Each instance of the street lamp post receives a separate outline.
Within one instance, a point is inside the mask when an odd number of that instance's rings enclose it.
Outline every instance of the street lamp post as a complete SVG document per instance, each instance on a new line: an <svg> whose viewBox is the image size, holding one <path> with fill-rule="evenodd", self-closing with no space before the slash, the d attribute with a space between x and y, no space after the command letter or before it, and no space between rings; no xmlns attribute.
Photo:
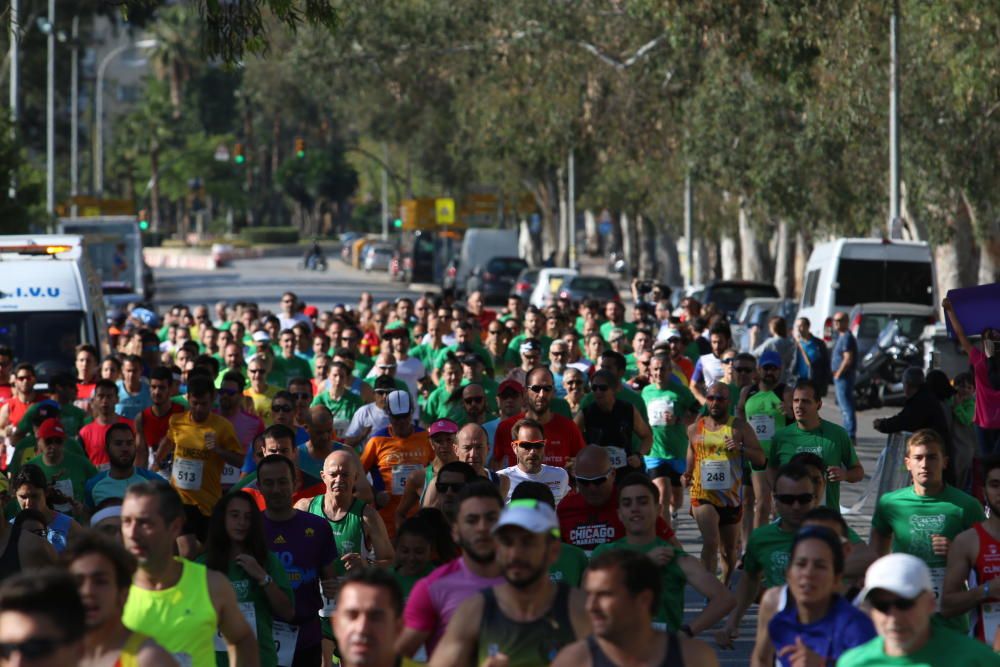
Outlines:
<svg viewBox="0 0 1000 667"><path fill-rule="evenodd" d="M103 167L103 98L104 78L107 67L113 59L131 47L144 48L150 48L156 46L157 42L155 39L144 39L133 43L123 44L109 52L100 62L97 73L95 96L96 100L96 133L95 156L95 189L98 197L103 196L103 186L104 182Z"/></svg>
<svg viewBox="0 0 1000 667"><path fill-rule="evenodd" d="M55 0L49 0L48 7L48 17L49 31L47 37L47 74L46 145L46 182L47 186L46 210L51 216L55 209L55 126L54 113L55 101L54 97L55 75L55 43L56 39L55 22Z"/></svg>

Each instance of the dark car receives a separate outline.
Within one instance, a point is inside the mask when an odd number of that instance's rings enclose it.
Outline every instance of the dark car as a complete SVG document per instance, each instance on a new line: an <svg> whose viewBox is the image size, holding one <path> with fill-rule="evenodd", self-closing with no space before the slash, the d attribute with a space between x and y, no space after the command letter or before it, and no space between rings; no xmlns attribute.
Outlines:
<svg viewBox="0 0 1000 667"><path fill-rule="evenodd" d="M559 293L559 298L567 298L576 303L589 299L595 299L603 303L610 300L620 300L619 289L612 280L603 277L587 276L574 276L562 288Z"/></svg>
<svg viewBox="0 0 1000 667"><path fill-rule="evenodd" d="M517 277L508 295L520 297L523 303L527 304L538 280L540 269L534 268L525 268Z"/></svg>
<svg viewBox="0 0 1000 667"><path fill-rule="evenodd" d="M780 295L775 285L761 282L727 280L723 281L713 281L704 288L700 301L705 304L714 303L718 311L732 321L744 300L750 298L779 298Z"/></svg>
<svg viewBox="0 0 1000 667"><path fill-rule="evenodd" d="M527 268L527 262L519 257L494 257L487 262L485 268L481 269L477 266L473 271L466 283L465 294L470 294L475 291L481 291L484 301L487 305L504 304L519 275Z"/></svg>

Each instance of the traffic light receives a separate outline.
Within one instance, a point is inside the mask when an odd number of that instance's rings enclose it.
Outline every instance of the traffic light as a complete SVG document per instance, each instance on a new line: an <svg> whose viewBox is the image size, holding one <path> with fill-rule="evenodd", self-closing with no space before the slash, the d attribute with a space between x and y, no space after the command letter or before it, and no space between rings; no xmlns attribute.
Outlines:
<svg viewBox="0 0 1000 667"><path fill-rule="evenodd" d="M138 224L141 231L147 231L149 228L148 211L145 209L139 211L138 218Z"/></svg>
<svg viewBox="0 0 1000 667"><path fill-rule="evenodd" d="M242 143L236 143L234 147L233 155L233 159L236 164L239 165L243 164L246 160Z"/></svg>
<svg viewBox="0 0 1000 667"><path fill-rule="evenodd" d="M403 224L403 222L401 218L396 218L393 222L393 224L394 228L398 229L402 228Z"/></svg>
<svg viewBox="0 0 1000 667"><path fill-rule="evenodd" d="M301 159L305 157L305 143L304 139L300 137L296 137L294 143L295 154L298 159Z"/></svg>

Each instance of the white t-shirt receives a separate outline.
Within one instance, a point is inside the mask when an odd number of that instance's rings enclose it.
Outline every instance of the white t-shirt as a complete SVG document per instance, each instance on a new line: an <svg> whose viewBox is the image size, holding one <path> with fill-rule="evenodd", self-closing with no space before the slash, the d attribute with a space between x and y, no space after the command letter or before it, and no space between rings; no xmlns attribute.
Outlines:
<svg viewBox="0 0 1000 667"><path fill-rule="evenodd" d="M380 430L389 426L389 419L388 414L374 403L369 403L360 408L353 416L344 437L353 437L361 433L366 427L370 426L369 438Z"/></svg>
<svg viewBox="0 0 1000 667"><path fill-rule="evenodd" d="M312 322L310 318L303 313L295 313L292 317L288 317L283 314L278 315L280 330L283 331L287 329L292 329L296 324L301 322L307 324L311 331L312 327Z"/></svg>
<svg viewBox="0 0 1000 667"><path fill-rule="evenodd" d="M524 481L540 482L549 486L555 498L556 506L569 491L569 478L566 469L542 464L539 473L529 473L522 471L517 465L496 471L500 475L506 476L511 482L505 502L509 502L512 493L518 484Z"/></svg>
<svg viewBox="0 0 1000 667"><path fill-rule="evenodd" d="M700 357L700 361L704 386L707 388L713 384L722 380L724 373L723 365L721 359L713 354L709 353Z"/></svg>

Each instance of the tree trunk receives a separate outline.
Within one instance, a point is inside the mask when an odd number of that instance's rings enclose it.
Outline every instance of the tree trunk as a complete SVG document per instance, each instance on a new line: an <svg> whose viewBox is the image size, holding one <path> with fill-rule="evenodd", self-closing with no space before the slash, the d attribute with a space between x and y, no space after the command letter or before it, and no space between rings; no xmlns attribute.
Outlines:
<svg viewBox="0 0 1000 667"><path fill-rule="evenodd" d="M804 285L803 283L809 256L811 250L810 245L802 231L797 231L794 236L793 285L793 296L801 296Z"/></svg>
<svg viewBox="0 0 1000 667"><path fill-rule="evenodd" d="M635 250L633 227L634 223L631 217L626 212L622 211L619 218L619 223L621 228L622 244L622 251L627 267L625 277L629 279L636 274L637 266L637 254Z"/></svg>
<svg viewBox="0 0 1000 667"><path fill-rule="evenodd" d="M155 141L150 148L150 180L151 184L150 197L150 205L151 227L153 232L160 232L159 183L159 146Z"/></svg>
<svg viewBox="0 0 1000 667"><path fill-rule="evenodd" d="M974 283L978 276L975 264L969 260L974 254L974 243L973 228L969 207L965 205L960 194L953 191L954 205L946 217L947 241L934 246L934 255L939 293L944 296L949 290L968 286ZM984 245L982 254L988 254Z"/></svg>
<svg viewBox="0 0 1000 667"><path fill-rule="evenodd" d="M589 256L594 257L598 256L600 249L600 238L595 213L590 209L584 210L585 232L585 244L586 252Z"/></svg>
<svg viewBox="0 0 1000 667"><path fill-rule="evenodd" d="M708 282L711 271L712 262L708 243L704 236L695 236L693 243L694 254L692 284L695 285L703 285Z"/></svg>
<svg viewBox="0 0 1000 667"><path fill-rule="evenodd" d="M741 197L738 212L738 230L740 242L740 265L741 277L746 280L766 281L769 277L763 255L764 251L763 244L758 242L756 233L751 223L751 214L749 204L745 197Z"/></svg>
<svg viewBox="0 0 1000 667"><path fill-rule="evenodd" d="M721 276L723 280L735 280L740 278L740 255L736 240L730 233L724 232L721 236L720 242L719 259L719 263L721 267Z"/></svg>
<svg viewBox="0 0 1000 667"><path fill-rule="evenodd" d="M647 280L652 278L655 274L656 264L655 250L656 228L643 214L637 214L636 219L636 227L638 244L638 270L637 275L642 279Z"/></svg>
<svg viewBox="0 0 1000 667"><path fill-rule="evenodd" d="M795 292L794 277L795 273L793 264L794 260L792 249L788 222L782 218L778 220L776 237L774 282L782 298L792 298Z"/></svg>
<svg viewBox="0 0 1000 667"><path fill-rule="evenodd" d="M676 239L667 225L665 220L660 220L658 239L657 245L656 243L659 270L657 276L659 281L668 285L674 286L683 284L682 271Z"/></svg>
<svg viewBox="0 0 1000 667"><path fill-rule="evenodd" d="M525 259L531 266L536 267L540 266L539 246L535 241L531 232L529 222L526 218L521 218L518 224L519 232L519 255Z"/></svg>
<svg viewBox="0 0 1000 667"><path fill-rule="evenodd" d="M569 223L568 189L564 169L561 167L556 170L556 185L558 201L558 236L556 242L556 252L555 265L562 267L568 266L569 255L568 251Z"/></svg>

